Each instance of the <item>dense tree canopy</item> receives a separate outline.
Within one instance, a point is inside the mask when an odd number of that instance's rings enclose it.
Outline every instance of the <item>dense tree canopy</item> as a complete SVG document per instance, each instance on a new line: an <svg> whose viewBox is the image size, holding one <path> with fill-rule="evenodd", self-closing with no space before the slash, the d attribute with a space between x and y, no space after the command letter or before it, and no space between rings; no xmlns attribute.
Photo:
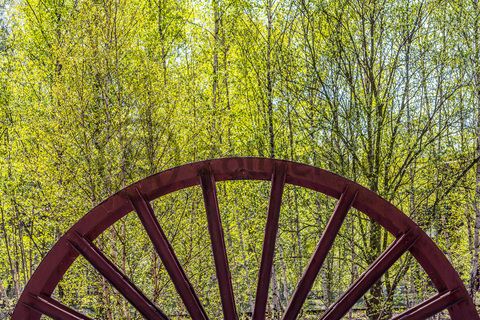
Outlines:
<svg viewBox="0 0 480 320"><path fill-rule="evenodd" d="M293 160L325 168L360 183L396 205L427 231L455 266L474 298L479 287L480 219L480 10L478 0L204 0L1 0L0 11L0 317L9 315L30 276L49 249L72 224L107 196L148 175L183 163L225 156L262 156ZM245 317L252 311L270 184L259 182L219 182L219 199L239 314ZM332 211L335 200L289 185L284 198L268 310L272 318L282 313ZM201 192L193 187L153 202L158 217L212 319L222 317ZM391 242L393 238L362 214L353 211L347 218L308 299L302 318L307 318L328 307ZM95 241L107 255L171 316L181 318L186 312L136 215L127 215ZM349 318L384 319L425 299L435 290L413 257L405 254L356 306ZM86 261L78 258L54 293L57 299L93 317L103 319L136 319L140 317Z"/></svg>

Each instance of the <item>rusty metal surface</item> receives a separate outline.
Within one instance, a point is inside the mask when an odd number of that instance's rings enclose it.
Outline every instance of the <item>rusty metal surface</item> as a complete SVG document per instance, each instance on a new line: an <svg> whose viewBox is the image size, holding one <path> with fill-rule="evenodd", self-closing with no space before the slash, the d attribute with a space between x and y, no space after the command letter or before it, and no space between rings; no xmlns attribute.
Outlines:
<svg viewBox="0 0 480 320"><path fill-rule="evenodd" d="M342 297L327 310L322 319L339 319L400 256L408 249L426 272L439 294L404 313L394 319L424 319L447 308L452 319L480 319L462 281L445 256L425 233L410 219L391 204L367 189L351 181L327 171L307 165L286 161L261 158L226 158L204 161L180 166L148 177L120 191L97 206L76 223L54 246L40 264L25 288L13 314L13 319L39 319L42 313L57 319L85 319L89 318L54 300L50 296L60 280L77 256L81 254L148 319L166 319L160 307L149 301L91 242L107 228L132 210L136 210L148 234L167 269L178 292L193 319L207 319L205 313L154 216L148 202L172 192L196 185L202 186L209 225L209 229L225 319L237 319L231 280L215 188L215 182L229 180L272 180L271 202L269 208L269 219L274 225L281 198L283 182L317 191L340 200L334 213L302 278L284 319L295 319L311 286L350 205L366 214L398 239L394 242L367 270ZM271 275L272 235L276 233L277 226L269 224L266 228L264 251L260 268L264 274ZM269 284L257 286L261 297L257 297L258 308L256 319L263 319L262 310ZM275 168L281 168L283 177L277 174Z"/></svg>

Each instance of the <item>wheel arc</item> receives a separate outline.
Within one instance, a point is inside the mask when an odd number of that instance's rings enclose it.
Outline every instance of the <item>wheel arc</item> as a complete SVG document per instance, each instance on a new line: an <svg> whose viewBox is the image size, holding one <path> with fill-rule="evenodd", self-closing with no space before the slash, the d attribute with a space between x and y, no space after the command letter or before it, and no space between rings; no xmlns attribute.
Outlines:
<svg viewBox="0 0 480 320"><path fill-rule="evenodd" d="M250 157L235 157L202 161L179 166L150 176L131 185L111 196L91 210L67 231L52 248L44 258L25 287L11 319L40 319L40 313L29 306L33 296L50 296L65 273L79 254L69 244L67 240L71 233L77 233L92 241L108 227L133 210L130 198L140 191L148 201L173 192L200 184L199 173L208 166L217 182L231 180L270 180L276 164L283 164L286 168L285 183L310 189L338 199L347 186L354 187L358 192L353 207L366 214L382 226L394 236L398 237L409 230L417 227L414 222L394 206L373 192L352 181L325 170L315 167L290 161ZM409 250L428 275L439 292L455 290L461 301L447 309L453 320L467 319L480 319L460 277L443 253L420 228L418 239Z"/></svg>

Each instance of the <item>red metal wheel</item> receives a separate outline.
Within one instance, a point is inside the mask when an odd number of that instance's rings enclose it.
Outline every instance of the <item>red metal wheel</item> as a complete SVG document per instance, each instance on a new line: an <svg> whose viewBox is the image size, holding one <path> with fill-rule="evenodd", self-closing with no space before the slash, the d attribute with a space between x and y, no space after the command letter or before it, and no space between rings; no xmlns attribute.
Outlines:
<svg viewBox="0 0 480 320"><path fill-rule="evenodd" d="M410 219L391 204L367 189L349 180L319 168L287 161L259 158L226 158L188 164L168 170L146 178L126 188L112 196L96 207L76 223L54 246L42 261L26 286L13 313L13 319L39 319L42 314L58 319L85 319L89 318L51 298L51 294L64 274L76 258L81 254L96 269L147 319L167 319L166 315L151 301L93 244L93 240L107 228L131 211L136 211L148 235L161 259L192 319L208 319L206 314L153 212L150 201L169 193L196 185L202 187L207 216L208 226L223 310L224 319L238 319L216 194L216 181L235 180L271 180L272 185L259 276L253 319L264 320L283 190L285 183L310 189L338 199L335 209L289 303L283 319L291 320L296 318L349 209L353 207L366 214L397 238L340 298L337 302L330 306L320 319L326 320L341 319L349 310L402 254L409 250L425 271L439 293L393 319L425 319L447 308L452 319L480 319L462 281L445 256L428 236Z"/></svg>

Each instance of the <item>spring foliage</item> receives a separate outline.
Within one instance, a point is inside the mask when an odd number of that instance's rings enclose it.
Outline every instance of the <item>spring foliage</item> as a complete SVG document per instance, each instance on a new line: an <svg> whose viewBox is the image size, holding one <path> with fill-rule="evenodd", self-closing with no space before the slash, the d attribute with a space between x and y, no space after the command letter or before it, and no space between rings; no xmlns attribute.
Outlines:
<svg viewBox="0 0 480 320"><path fill-rule="evenodd" d="M109 195L146 176L188 162L227 156L261 156L288 159L321 167L351 179L382 195L410 216L438 243L475 296L478 280L480 170L478 165L480 130L480 10L476 1L410 0L262 0L90 0L2 0L0 18L0 317L9 315L37 264L64 232L82 216ZM245 316L252 312L270 184L258 182L228 182L217 186L239 315ZM288 185L284 196L268 311L271 318L281 315L335 205L333 199ZM209 315L221 319L221 309L200 189L191 188L153 202L156 213ZM359 212L351 211L303 309L303 318L327 308L393 239ZM186 311L136 216L128 214L95 241L167 315L182 317ZM435 291L416 261L406 254L358 304L352 317L385 318L424 300ZM141 317L86 261L78 258L54 293L57 299L96 319L135 319Z"/></svg>

